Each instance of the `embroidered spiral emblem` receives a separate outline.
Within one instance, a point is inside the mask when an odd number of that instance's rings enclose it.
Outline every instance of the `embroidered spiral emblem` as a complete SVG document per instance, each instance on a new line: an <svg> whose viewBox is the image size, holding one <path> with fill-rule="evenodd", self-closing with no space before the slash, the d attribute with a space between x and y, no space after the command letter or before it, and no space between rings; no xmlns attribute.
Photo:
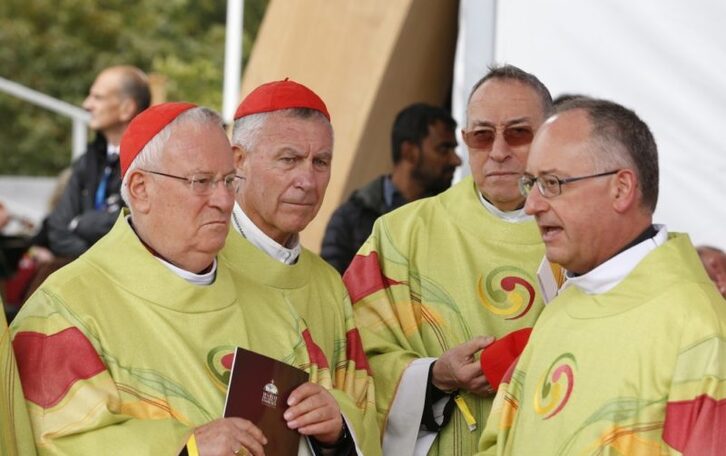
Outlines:
<svg viewBox="0 0 726 456"><path fill-rule="evenodd" d="M507 266L496 268L487 275L485 280L481 274L477 281L477 295L482 306L495 315L506 316L507 321L522 318L531 308L535 298L535 290L530 276L523 269Z"/></svg>
<svg viewBox="0 0 726 456"><path fill-rule="evenodd" d="M235 346L229 345L215 347L207 353L207 368L210 375L217 385L226 390L231 373L232 364L234 357Z"/></svg>
<svg viewBox="0 0 726 456"><path fill-rule="evenodd" d="M546 420L558 414L566 405L573 391L575 379L574 372L577 366L575 357L570 353L566 353L559 356L551 365L541 378L535 391L534 404L535 412Z"/></svg>

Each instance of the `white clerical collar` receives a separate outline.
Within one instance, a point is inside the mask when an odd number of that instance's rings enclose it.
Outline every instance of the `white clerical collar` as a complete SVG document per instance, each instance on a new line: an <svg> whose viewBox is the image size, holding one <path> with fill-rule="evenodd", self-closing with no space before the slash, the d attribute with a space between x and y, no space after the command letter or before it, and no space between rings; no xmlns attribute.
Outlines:
<svg viewBox="0 0 726 456"><path fill-rule="evenodd" d="M639 243L616 255L587 273L580 276L573 277L566 273L566 282L561 286L560 292L569 286L575 286L587 294L599 294L609 291L619 284L637 265L637 264L653 250L667 241L668 233L665 225L653 225L657 232L655 236Z"/></svg>
<svg viewBox="0 0 726 456"><path fill-rule="evenodd" d="M216 274L217 265L216 258L213 261L210 271L202 274L197 274L180 268L157 256L152 254L153 256L172 272L192 285L198 285L203 286L213 284ZM126 220L134 233L136 234L131 221L131 216L130 214L126 216Z"/></svg>
<svg viewBox="0 0 726 456"><path fill-rule="evenodd" d="M167 268L178 276L190 283L190 284L203 286L212 284L215 278L217 266L216 257L213 261L212 267L209 272L198 274L185 270L174 265L159 257L155 256L155 258L161 262Z"/></svg>
<svg viewBox="0 0 726 456"><path fill-rule="evenodd" d="M289 241L289 247L283 246L268 236L253 223L241 208L236 201L232 214L232 224L235 230L257 247L266 253L271 257L285 264L291 265L297 261L301 251L301 247L298 234L295 234Z"/></svg>
<svg viewBox="0 0 726 456"><path fill-rule="evenodd" d="M477 191L480 201L484 207L486 209L493 215L502 220L511 223L519 223L532 220L533 216L528 215L525 213L523 208L508 212L502 211L485 199L481 193L482 192Z"/></svg>

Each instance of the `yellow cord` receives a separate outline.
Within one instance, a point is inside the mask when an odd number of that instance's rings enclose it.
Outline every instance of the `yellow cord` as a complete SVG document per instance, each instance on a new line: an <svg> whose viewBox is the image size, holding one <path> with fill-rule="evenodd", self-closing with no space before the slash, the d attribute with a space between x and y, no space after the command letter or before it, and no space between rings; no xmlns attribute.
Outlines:
<svg viewBox="0 0 726 456"><path fill-rule="evenodd" d="M455 403L462 414L467 424L470 431L472 432L477 429L477 423L467 404L461 395L457 394L454 399Z"/></svg>
<svg viewBox="0 0 726 456"><path fill-rule="evenodd" d="M192 433L187 442L187 448L188 456L199 456L199 452L197 446L195 437L193 433Z"/></svg>

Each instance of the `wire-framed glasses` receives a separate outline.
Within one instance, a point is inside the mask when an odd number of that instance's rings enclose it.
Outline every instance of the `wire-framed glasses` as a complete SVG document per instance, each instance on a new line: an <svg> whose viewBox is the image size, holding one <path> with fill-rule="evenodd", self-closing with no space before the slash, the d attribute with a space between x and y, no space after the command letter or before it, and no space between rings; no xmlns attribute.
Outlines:
<svg viewBox="0 0 726 456"><path fill-rule="evenodd" d="M225 190L230 193L236 193L238 186L236 181L240 177L234 174L229 174L217 179L214 174L209 174L203 173L199 174L195 174L189 177L178 176L151 170L142 170L142 171L161 176L179 180L186 181L192 192L198 195L207 195L213 192L219 182L223 184Z"/></svg>
<svg viewBox="0 0 726 456"><path fill-rule="evenodd" d="M527 197L536 184L542 196L546 198L556 197L561 194L561 186L570 183L586 179L612 175L620 171L619 169L590 175L566 178L562 179L555 175L550 174L546 174L535 177L531 175L526 174L519 178L519 188L522 195Z"/></svg>

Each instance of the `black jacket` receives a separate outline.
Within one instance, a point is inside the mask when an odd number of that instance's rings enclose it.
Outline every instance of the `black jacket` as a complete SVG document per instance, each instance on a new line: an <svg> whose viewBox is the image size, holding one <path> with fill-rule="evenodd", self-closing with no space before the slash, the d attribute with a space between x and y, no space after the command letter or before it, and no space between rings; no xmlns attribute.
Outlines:
<svg viewBox="0 0 726 456"><path fill-rule="evenodd" d="M384 196L384 183L385 175L382 175L352 193L348 200L339 207L333 213L325 231L321 251L321 257L329 263L342 274L346 269L361 246L371 233L375 220L382 215L396 208L394 207L387 207Z"/></svg>
<svg viewBox="0 0 726 456"><path fill-rule="evenodd" d="M121 180L118 159L112 166L112 171L106 187L106 202L109 208L101 210L95 210L95 194L103 175L107 160L107 143L104 135L98 134L95 140L89 144L86 152L73 163L69 181L58 204L48 218L48 235L50 247L54 254L65 257L76 257L84 252L111 229L117 218L123 204L120 196ZM75 219L74 228L71 230L71 222Z"/></svg>

